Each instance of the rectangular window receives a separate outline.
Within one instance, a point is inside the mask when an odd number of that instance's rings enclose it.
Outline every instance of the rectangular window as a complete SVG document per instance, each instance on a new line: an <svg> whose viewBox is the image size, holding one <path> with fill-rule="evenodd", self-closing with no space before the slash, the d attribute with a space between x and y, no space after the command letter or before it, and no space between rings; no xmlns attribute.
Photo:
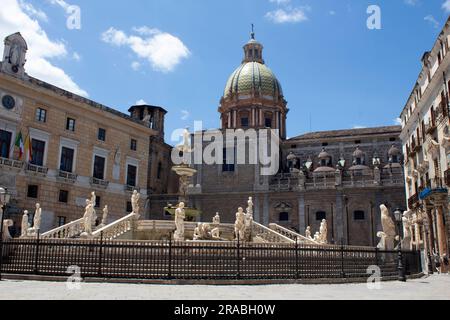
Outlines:
<svg viewBox="0 0 450 320"><path fill-rule="evenodd" d="M104 175L106 158L99 156L96 155L94 159L94 166L93 173L93 177L97 179L104 180Z"/></svg>
<svg viewBox="0 0 450 320"><path fill-rule="evenodd" d="M356 221L360 221L365 220L365 212L363 211L355 211L354 214L354 220Z"/></svg>
<svg viewBox="0 0 450 320"><path fill-rule="evenodd" d="M46 110L41 108L37 108L36 110L35 119L36 121L45 123L46 122L46 118L47 112Z"/></svg>
<svg viewBox="0 0 450 320"><path fill-rule="evenodd" d="M319 221L325 220L327 215L326 216L326 212L320 212L322 211L316 213L316 220Z"/></svg>
<svg viewBox="0 0 450 320"><path fill-rule="evenodd" d="M75 123L76 123L75 119L69 118L67 118L66 125L66 130L74 132L75 130Z"/></svg>
<svg viewBox="0 0 450 320"><path fill-rule="evenodd" d="M272 128L272 119L270 118L265 118L265 127L268 128Z"/></svg>
<svg viewBox="0 0 450 320"><path fill-rule="evenodd" d="M62 147L61 152L60 170L65 172L72 173L73 171L74 151L75 150L66 147Z"/></svg>
<svg viewBox="0 0 450 320"><path fill-rule="evenodd" d="M279 215L279 220L280 222L284 222L289 221L289 213L287 212L281 212Z"/></svg>
<svg viewBox="0 0 450 320"><path fill-rule="evenodd" d="M27 193L27 197L30 198L37 199L38 197L38 186L34 185L29 185L28 188Z"/></svg>
<svg viewBox="0 0 450 320"><path fill-rule="evenodd" d="M127 185L135 187L136 185L137 171L137 167L132 165L128 165L127 172Z"/></svg>
<svg viewBox="0 0 450 320"><path fill-rule="evenodd" d="M10 132L2 130L0 130L0 157L5 158L9 158L10 152L12 135Z"/></svg>
<svg viewBox="0 0 450 320"><path fill-rule="evenodd" d="M69 192L65 190L60 190L59 195L59 202L62 203L68 203Z"/></svg>
<svg viewBox="0 0 450 320"><path fill-rule="evenodd" d="M101 198L100 196L96 196L96 202L94 206L96 208L100 208L101 206Z"/></svg>
<svg viewBox="0 0 450 320"><path fill-rule="evenodd" d="M62 227L62 226L66 225L66 217L62 216L59 216L58 219L58 227Z"/></svg>
<svg viewBox="0 0 450 320"><path fill-rule="evenodd" d="M132 204L129 200L126 204L126 211L127 213L131 213L133 211L132 206Z"/></svg>
<svg viewBox="0 0 450 320"><path fill-rule="evenodd" d="M133 139L131 139L130 148L132 151L137 151L137 140Z"/></svg>
<svg viewBox="0 0 450 320"><path fill-rule="evenodd" d="M102 141L106 141L106 130L101 128L99 128L98 131L98 140Z"/></svg>
<svg viewBox="0 0 450 320"><path fill-rule="evenodd" d="M223 172L234 172L235 170L234 157L231 157L231 154L233 150L229 150L229 152L225 147L223 150ZM231 159L228 159L228 154L230 154Z"/></svg>
<svg viewBox="0 0 450 320"><path fill-rule="evenodd" d="M249 126L249 119L247 118L241 118L241 126L244 127L244 128Z"/></svg>
<svg viewBox="0 0 450 320"><path fill-rule="evenodd" d="M32 139L31 144L32 142L32 150L31 155L32 153L32 158L30 163L37 166L43 166L44 164L45 146L45 142L36 139Z"/></svg>

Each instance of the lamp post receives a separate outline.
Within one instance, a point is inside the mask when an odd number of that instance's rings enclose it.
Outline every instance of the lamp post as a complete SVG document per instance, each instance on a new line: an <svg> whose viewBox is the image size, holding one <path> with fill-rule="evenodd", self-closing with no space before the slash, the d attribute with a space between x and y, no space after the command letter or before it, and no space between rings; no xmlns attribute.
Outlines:
<svg viewBox="0 0 450 320"><path fill-rule="evenodd" d="M3 240L4 234L3 234L5 215L6 217L7 206L10 200L10 195L7 189L8 188L0 187L0 201L1 213L0 236L0 282L2 277L3 254Z"/></svg>
<svg viewBox="0 0 450 320"><path fill-rule="evenodd" d="M402 242L401 231L403 214L401 210L397 208L394 213L398 228L399 232L399 236L398 255L398 280L402 282L406 282L405 270L404 267L403 263Z"/></svg>

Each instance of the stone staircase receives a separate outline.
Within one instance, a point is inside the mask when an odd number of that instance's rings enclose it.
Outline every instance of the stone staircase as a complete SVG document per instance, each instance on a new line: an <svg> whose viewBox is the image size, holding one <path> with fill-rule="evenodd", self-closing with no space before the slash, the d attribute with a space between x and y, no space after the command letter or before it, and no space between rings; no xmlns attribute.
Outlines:
<svg viewBox="0 0 450 320"><path fill-rule="evenodd" d="M295 243L297 240L299 244L303 244L320 245L320 244L315 241L311 239L309 239L291 230L281 226L277 224L270 224L269 227L271 229L275 232L286 237L290 239Z"/></svg>

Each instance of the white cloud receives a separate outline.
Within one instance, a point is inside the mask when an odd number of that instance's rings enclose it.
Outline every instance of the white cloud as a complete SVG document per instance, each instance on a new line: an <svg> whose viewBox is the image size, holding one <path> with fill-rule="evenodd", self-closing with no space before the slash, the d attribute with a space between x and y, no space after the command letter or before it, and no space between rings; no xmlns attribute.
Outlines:
<svg viewBox="0 0 450 320"><path fill-rule="evenodd" d="M139 36L135 35L128 36L125 32L112 27L103 33L101 37L104 42L118 47L127 46L140 58L148 60L152 66L154 70L165 72L170 72L174 70L177 65L181 63L182 60L188 58L191 54L189 50L180 39L168 33L146 27L134 28L134 31L139 34Z"/></svg>
<svg viewBox="0 0 450 320"><path fill-rule="evenodd" d="M396 118L394 121L395 125L402 125L402 122L401 118Z"/></svg>
<svg viewBox="0 0 450 320"><path fill-rule="evenodd" d="M134 71L138 71L140 69L141 65L139 62L135 61L133 63L132 61L131 67Z"/></svg>
<svg viewBox="0 0 450 320"><path fill-rule="evenodd" d="M420 3L419 0L404 0L404 3L410 6L415 6L419 4Z"/></svg>
<svg viewBox="0 0 450 320"><path fill-rule="evenodd" d="M181 119L182 120L184 121L188 119L190 115L189 111L185 110L182 110L181 113L182 114Z"/></svg>
<svg viewBox="0 0 450 320"><path fill-rule="evenodd" d="M352 128L355 129L366 129L367 127L366 126L356 125Z"/></svg>
<svg viewBox="0 0 450 320"><path fill-rule="evenodd" d="M137 106L146 105L148 104L145 100L141 99L139 100L134 104Z"/></svg>
<svg viewBox="0 0 450 320"><path fill-rule="evenodd" d="M51 4L58 5L61 7L67 12L71 6L71 5L67 3L63 0L48 0Z"/></svg>
<svg viewBox="0 0 450 320"><path fill-rule="evenodd" d="M31 17L34 17L42 21L47 22L48 22L48 18L46 14L46 13L39 9L37 9L30 3L25 2L24 0L20 0L19 3L20 7Z"/></svg>
<svg viewBox="0 0 450 320"><path fill-rule="evenodd" d="M434 28L438 28L439 26L439 22L433 17L435 16L429 15L425 17L424 20L429 22Z"/></svg>
<svg viewBox="0 0 450 320"><path fill-rule="evenodd" d="M285 5L290 3L290 0L268 0L272 3L275 3L279 5Z"/></svg>
<svg viewBox="0 0 450 320"><path fill-rule="evenodd" d="M308 20L306 13L309 9L309 7L302 7L298 8L280 8L273 11L266 13L265 17L271 21L278 24L287 23L297 23L302 22Z"/></svg>
<svg viewBox="0 0 450 320"><path fill-rule="evenodd" d="M450 12L450 0L446 0L442 5L442 7L446 12Z"/></svg>
<svg viewBox="0 0 450 320"><path fill-rule="evenodd" d="M79 53L75 52L74 52L72 56L74 60L78 62L81 61L81 57Z"/></svg>
<svg viewBox="0 0 450 320"><path fill-rule="evenodd" d="M88 93L79 87L70 76L65 73L62 69L53 65L50 60L54 58L58 58L67 57L67 50L64 44L60 41L56 41L50 40L38 21L25 12L17 0L2 0L2 8L0 11L0 40L13 33L20 32L27 42L29 49L27 55L26 72L32 76L74 93L87 97ZM0 41L0 52L3 52L3 41Z"/></svg>

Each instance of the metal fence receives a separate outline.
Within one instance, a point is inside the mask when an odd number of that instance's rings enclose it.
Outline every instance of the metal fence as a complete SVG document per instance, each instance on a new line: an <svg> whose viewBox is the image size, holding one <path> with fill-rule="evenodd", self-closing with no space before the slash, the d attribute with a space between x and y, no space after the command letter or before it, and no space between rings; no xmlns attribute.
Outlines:
<svg viewBox="0 0 450 320"><path fill-rule="evenodd" d="M88 241L78 240L60 240L38 239L27 240L16 239L3 242L0 272L7 274L57 276L68 276L68 267L79 266L82 278L131 279L236 280L320 279L359 278L369 278L367 271L370 266L378 266L383 277L398 275L398 251L380 251L376 249L339 246L329 246L325 247L293 244L260 244L236 242L185 242L163 241L105 241L101 239ZM417 274L421 272L420 253L405 251L403 255L403 263L406 269L406 274Z"/></svg>

